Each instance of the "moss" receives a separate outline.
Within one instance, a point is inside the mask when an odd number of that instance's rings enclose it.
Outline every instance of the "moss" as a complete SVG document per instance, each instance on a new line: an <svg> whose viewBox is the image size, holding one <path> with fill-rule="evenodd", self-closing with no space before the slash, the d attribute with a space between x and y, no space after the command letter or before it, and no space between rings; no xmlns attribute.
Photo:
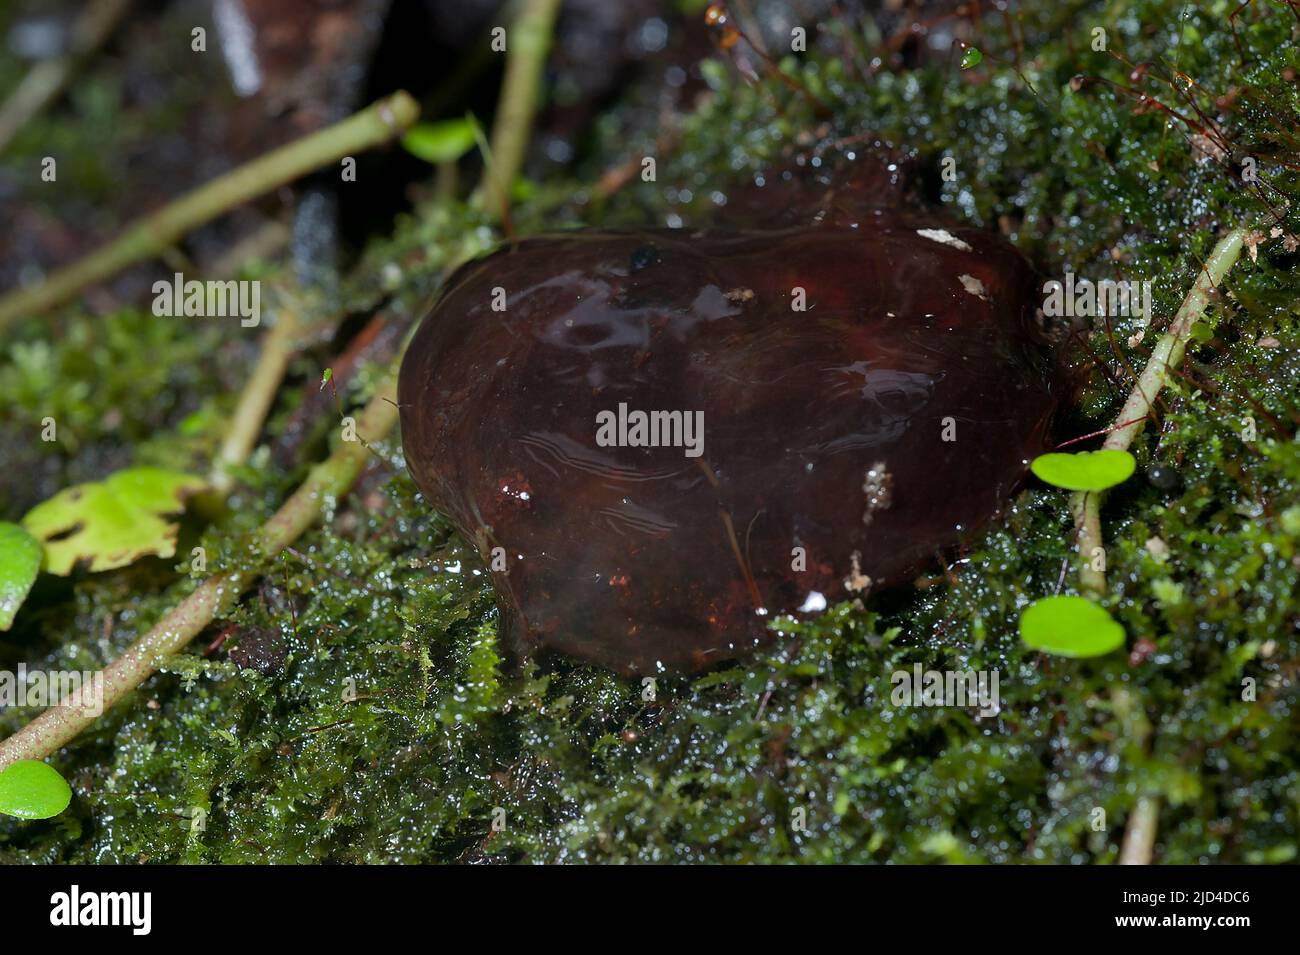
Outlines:
<svg viewBox="0 0 1300 955"><path fill-rule="evenodd" d="M1028 601L1074 584L1066 495L1031 486L998 525L966 541L946 573L862 608L842 604L811 623L776 622L788 639L763 656L694 679L660 678L653 687L551 658L520 665L499 650L492 596L473 552L419 498L388 441L359 489L267 573L237 609L57 760L78 794L67 814L48 823L0 822L0 861L1115 861L1124 821L1140 791L1161 795L1157 858L1164 862L1274 862L1292 859L1297 838L1300 543L1297 255L1271 239L1231 274L1209 340L1197 343L1163 402L1163 423L1138 439L1139 475L1111 496L1104 511L1111 611L1128 631L1132 651L1089 662L1046 658L1019 645L1015 620ZM1221 227L1260 215L1261 203L1220 167L1196 159L1184 125L1114 89L1138 62L1171 63L1196 80L1199 105L1236 96L1221 118L1238 153L1257 156L1274 205L1297 198L1294 131L1300 124L1294 18L1282 8L1255 7L1237 19L1250 64L1243 68L1225 21L1231 3L1116 0L1026 9L1018 77L1014 45L988 20L978 69L939 64L862 81L836 51L787 66L837 108L833 127L820 132L807 104L779 83L750 88L720 63L706 69L713 100L689 118L657 185L636 182L605 204L570 204L557 215L602 224L698 214L722 183L780 157L791 145L873 130L933 163L951 155L960 174L940 194L957 215L1007 232L1047 273L1152 279L1158 316L1171 315ZM67 313L55 341L32 334L10 347L0 371L0 400L25 426L56 402L83 444L67 452L66 472L95 467L90 449L119 441L138 459L205 454L230 400L205 359L220 331ZM112 573L42 583L32 609L0 644L0 663L92 668L112 657L193 584L156 560ZM362 310L391 295L397 314L416 315L450 265L491 241L472 213L456 205L420 210L372 246L347 302ZM1001 712L890 705L890 672L913 667L1000 671ZM1101 355L1061 433L1083 434L1108 424L1145 346L1096 331L1071 360ZM258 457L233 508L201 532L213 568L250 561L240 536L268 515L296 477ZM549 183L515 217L524 233L554 223L552 200L575 189ZM611 134L596 152L610 165L627 157L626 144ZM1113 56L1087 50L1091 25L1106 26ZM1172 489L1144 479L1154 463L1177 475ZM1149 80L1145 89L1175 105L1173 89ZM10 731L30 714L4 713L0 727ZM102 408L118 409L115 429L104 427Z"/></svg>

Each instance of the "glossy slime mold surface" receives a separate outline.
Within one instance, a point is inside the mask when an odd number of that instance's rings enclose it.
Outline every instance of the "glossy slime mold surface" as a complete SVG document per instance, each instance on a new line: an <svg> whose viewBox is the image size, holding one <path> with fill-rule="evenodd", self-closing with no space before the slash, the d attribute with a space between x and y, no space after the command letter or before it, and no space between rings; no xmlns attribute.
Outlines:
<svg viewBox="0 0 1300 955"><path fill-rule="evenodd" d="M999 236L957 224L904 198L896 166L869 154L831 174L797 171L734 195L728 219L702 230L585 231L523 240L461 269L419 330L401 367L399 396L405 453L413 476L433 506L448 516L490 563L507 633L524 651L544 646L625 672L702 669L770 639L768 624L776 613L814 612L832 601L904 581L938 552L996 514L1040 450L1054 402L1049 369L1034 329L1035 284L1029 264Z"/></svg>

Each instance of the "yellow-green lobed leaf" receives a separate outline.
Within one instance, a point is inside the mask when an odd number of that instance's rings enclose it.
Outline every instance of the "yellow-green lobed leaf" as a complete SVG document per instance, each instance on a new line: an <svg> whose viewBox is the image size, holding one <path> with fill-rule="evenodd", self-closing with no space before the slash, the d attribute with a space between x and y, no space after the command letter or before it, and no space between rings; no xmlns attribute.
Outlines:
<svg viewBox="0 0 1300 955"><path fill-rule="evenodd" d="M42 562L42 545L19 525L7 522L0 522L0 631L6 631L11 627L15 616L36 578Z"/></svg>
<svg viewBox="0 0 1300 955"><path fill-rule="evenodd" d="M92 571L102 571L124 566L144 556L171 557L175 552L177 525L166 517L183 511L185 499L207 486L203 478L164 469L145 467L119 471L102 482L93 482L68 488L33 508L21 521L25 529L44 544L44 570L66 576L81 562Z"/></svg>

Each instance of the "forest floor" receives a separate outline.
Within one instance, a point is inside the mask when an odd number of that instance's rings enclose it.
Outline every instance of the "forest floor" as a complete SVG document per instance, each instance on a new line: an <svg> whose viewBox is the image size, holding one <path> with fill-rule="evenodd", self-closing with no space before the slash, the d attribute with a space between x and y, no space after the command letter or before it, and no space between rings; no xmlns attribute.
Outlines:
<svg viewBox="0 0 1300 955"><path fill-rule="evenodd" d="M1137 805L1152 809L1156 863L1292 861L1300 828L1300 285L1299 281L1300 15L1285 3L1256 0L1230 22L1234 0L1095 0L1019 4L1016 16L961 27L983 60L967 69L946 53L909 68L872 69L871 52L889 38L843 35L832 21L806 53L780 61L798 83L748 82L720 51L699 66L706 93L678 117L670 146L616 102L597 119L589 157L517 189L511 224L518 236L551 228L692 221L716 192L801 150L871 130L935 170L951 156L957 176L934 178L939 201L954 215L1007 236L1045 275L1150 280L1156 330L1095 327L1065 349L1083 384L1055 430L1060 441L1106 429L1217 240L1230 228L1249 228L1246 251L1210 303L1206 324L1133 447L1140 470L1103 505L1108 609L1129 635L1125 650L1087 661L1048 656L1021 644L1016 620L1030 601L1079 588L1068 494L1029 480L1002 517L911 587L776 627L791 636L756 657L695 677L660 677L649 700L641 682L551 657L516 667L499 650L494 599L476 552L422 501L405 469L397 433L380 440L356 487L268 567L246 545L328 449L339 419L375 394L386 363L365 356L335 382L340 403L311 404L336 356L338 314L354 333L378 307L394 328L420 317L452 263L490 248L500 235L465 196L431 188L366 246L329 303L286 298L268 307L300 309L304 330L256 451L240 468L227 506L191 507L174 559L148 558L116 570L42 576L0 646L0 668L99 670L201 583L187 555L203 546L209 570L246 566L257 582L186 649L51 760L75 792L70 809L47 822L0 821L0 862L518 861L1115 862ZM0 344L0 520L13 521L60 489L135 464L205 473L218 452L266 328L246 331L227 321L160 321L150 312L145 282L75 302L7 329ZM154 119L134 114L108 67L89 66L64 105L33 123L0 158L0 195L15 208L39 187L21 179L54 142L68 156L50 219L111 227L96 203L131 167L103 144L159 141ZM1001 711L889 705L889 673L921 668L1001 672ZM658 151L658 183L634 176L607 198L594 194L601 171ZM289 266L275 256L239 262L239 275L275 281ZM0 734L10 735L35 714L22 708L0 713ZM17 62L0 58L0 89L22 73ZM35 440L50 416L67 440ZM8 248L5 282L20 278Z"/></svg>

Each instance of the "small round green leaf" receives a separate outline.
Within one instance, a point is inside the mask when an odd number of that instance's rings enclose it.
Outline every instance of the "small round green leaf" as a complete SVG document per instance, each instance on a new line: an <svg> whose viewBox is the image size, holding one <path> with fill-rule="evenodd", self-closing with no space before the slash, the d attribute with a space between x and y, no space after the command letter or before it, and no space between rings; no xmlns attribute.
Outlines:
<svg viewBox="0 0 1300 955"><path fill-rule="evenodd" d="M419 158L431 163L454 162L475 146L476 139L474 125L469 119L455 119L429 123L417 123L402 136L402 145L406 150Z"/></svg>
<svg viewBox="0 0 1300 955"><path fill-rule="evenodd" d="M1102 450L1073 453L1048 453L1035 458L1031 465L1031 469L1035 475L1045 482L1065 489L1079 491L1100 491L1121 483L1131 477L1136 468L1136 460L1130 452L1115 450Z"/></svg>
<svg viewBox="0 0 1300 955"><path fill-rule="evenodd" d="M1031 648L1063 657L1082 658L1098 656L1111 652L1125 644L1124 628L1112 618L1106 610L1087 598L1067 595L1046 598L1033 603L1022 613L1019 626L1022 641Z"/></svg>
<svg viewBox="0 0 1300 955"><path fill-rule="evenodd" d="M11 626L15 616L36 578L43 558L43 551L39 542L18 525L0 521L0 631L7 631Z"/></svg>
<svg viewBox="0 0 1300 955"><path fill-rule="evenodd" d="M983 60L982 54L976 47L968 47L963 54L960 64L963 70L971 69L979 65Z"/></svg>
<svg viewBox="0 0 1300 955"><path fill-rule="evenodd" d="M43 762L32 760L22 760L12 764L0 773L0 813L31 820L50 818L64 811L70 803L71 793L69 785L57 771Z"/></svg>

